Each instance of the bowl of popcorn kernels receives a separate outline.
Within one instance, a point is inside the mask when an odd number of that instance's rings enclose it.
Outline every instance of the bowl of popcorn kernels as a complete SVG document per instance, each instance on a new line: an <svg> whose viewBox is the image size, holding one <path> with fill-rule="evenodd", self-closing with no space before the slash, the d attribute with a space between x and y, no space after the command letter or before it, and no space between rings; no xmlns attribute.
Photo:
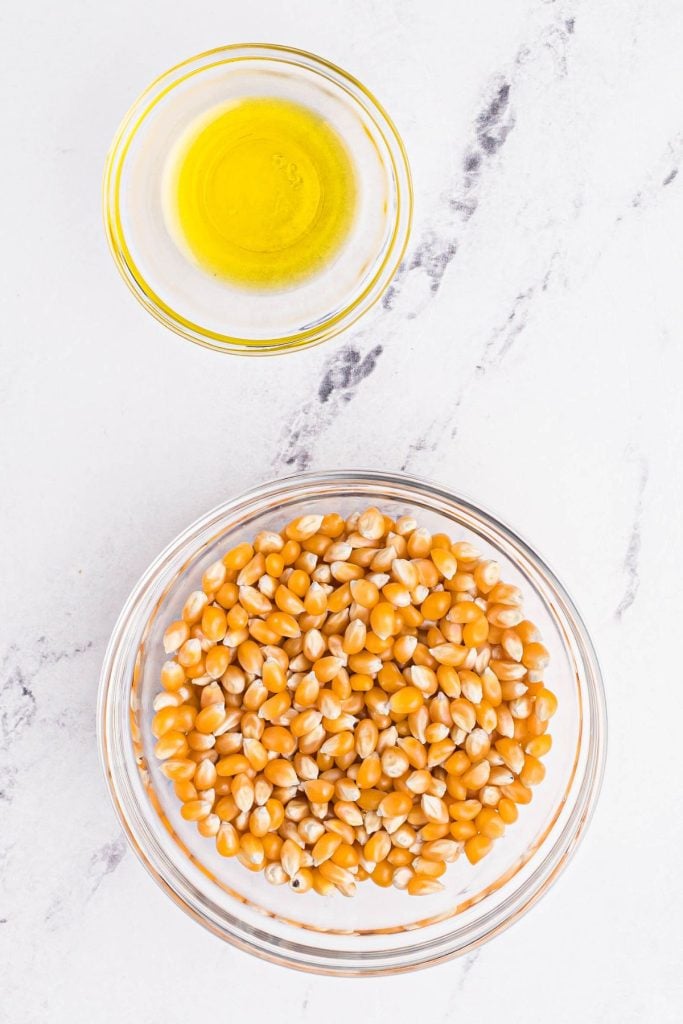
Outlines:
<svg viewBox="0 0 683 1024"><path fill-rule="evenodd" d="M131 844L153 877L184 910L224 940L269 960L305 970L345 975L385 974L423 967L466 952L504 929L534 903L562 870L586 828L599 792L606 744L605 705L599 666L588 633L566 592L539 556L509 528L465 499L430 483L403 476L356 471L307 474L264 485L209 512L178 537L151 565L127 601L111 638L102 671L99 716L100 752L114 805Z"/></svg>

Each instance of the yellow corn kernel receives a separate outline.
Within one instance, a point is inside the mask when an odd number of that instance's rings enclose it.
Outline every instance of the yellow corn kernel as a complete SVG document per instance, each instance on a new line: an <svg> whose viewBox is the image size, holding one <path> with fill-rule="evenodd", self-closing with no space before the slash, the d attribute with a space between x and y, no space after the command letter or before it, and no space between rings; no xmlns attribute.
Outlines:
<svg viewBox="0 0 683 1024"><path fill-rule="evenodd" d="M249 830L252 836L256 837L262 840L268 832L271 826L270 817L266 806L257 806L251 812L249 819ZM261 847L264 849L265 856L265 848Z"/></svg>
<svg viewBox="0 0 683 1024"><path fill-rule="evenodd" d="M280 577L284 571L285 565L282 556L279 552L271 552L266 556L265 565L266 573L270 576L276 579Z"/></svg>
<svg viewBox="0 0 683 1024"><path fill-rule="evenodd" d="M269 861L279 861L281 853L281 849L283 844L283 839L277 833L270 831L262 839L265 857Z"/></svg>
<svg viewBox="0 0 683 1024"><path fill-rule="evenodd" d="M519 812L518 813L517 805L511 800L509 798L503 797L499 802L497 809L498 813L505 824L512 824L517 820Z"/></svg>
<svg viewBox="0 0 683 1024"><path fill-rule="evenodd" d="M450 825L450 834L457 842L463 842L477 834L477 830L473 821L469 820L457 820Z"/></svg>
<svg viewBox="0 0 683 1024"><path fill-rule="evenodd" d="M392 848L392 843L391 838L387 832L383 830L379 830L370 836L363 849L363 856L368 862L379 863L387 858Z"/></svg>
<svg viewBox="0 0 683 1024"><path fill-rule="evenodd" d="M397 624L396 615L393 605L387 601L380 601L371 609L370 618L370 623L374 633L382 639L386 639L394 634L397 630Z"/></svg>
<svg viewBox="0 0 683 1024"><path fill-rule="evenodd" d="M350 591L353 601L365 608L371 609L379 602L379 591L376 585L372 582L366 579L353 579L350 583Z"/></svg>
<svg viewBox="0 0 683 1024"><path fill-rule="evenodd" d="M313 666L313 670L317 679L321 683L329 682L336 677L343 666L342 659L332 656L327 656L317 660Z"/></svg>
<svg viewBox="0 0 683 1024"><path fill-rule="evenodd" d="M311 581L307 572L301 568L296 568L288 578L287 585L290 591L300 600L307 594Z"/></svg>
<svg viewBox="0 0 683 1024"><path fill-rule="evenodd" d="M227 630L227 619L226 612L220 606L210 605L204 609L201 620L201 628L206 638L214 642L218 642L223 639Z"/></svg>
<svg viewBox="0 0 683 1024"><path fill-rule="evenodd" d="M296 619L292 614L281 611L277 611L269 614L265 620L267 627L280 637L296 638L301 635L301 629Z"/></svg>
<svg viewBox="0 0 683 1024"><path fill-rule="evenodd" d="M413 855L409 850L398 847L392 847L386 859L395 867L407 866L411 864L413 859Z"/></svg>
<svg viewBox="0 0 683 1024"><path fill-rule="evenodd" d="M432 895L443 890L444 886L438 879L429 877L422 874L414 874L407 883L407 892L412 896Z"/></svg>
<svg viewBox="0 0 683 1024"><path fill-rule="evenodd" d="M495 808L488 807L484 807L474 819L474 823L479 833L491 839L501 838L505 831L505 822Z"/></svg>
<svg viewBox="0 0 683 1024"><path fill-rule="evenodd" d="M508 785L500 786L502 795L517 804L527 804L531 802L533 795L532 791L520 781L518 780Z"/></svg>
<svg viewBox="0 0 683 1024"><path fill-rule="evenodd" d="M288 587L280 584L275 591L274 599L279 611L292 616L301 615L305 610L305 606L299 597Z"/></svg>
<svg viewBox="0 0 683 1024"><path fill-rule="evenodd" d="M305 610L308 614L317 616L324 614L327 609L328 601L327 595L325 591L319 583L314 581L309 587L303 600Z"/></svg>
<svg viewBox="0 0 683 1024"><path fill-rule="evenodd" d="M192 637L183 643L178 651L177 656L178 661L188 673L188 669L199 664L202 659L202 650L201 641L197 638Z"/></svg>
<svg viewBox="0 0 683 1024"><path fill-rule="evenodd" d="M393 693L405 686L405 679L398 667L393 661L387 661L382 666L377 675L377 680L380 686L388 693Z"/></svg>
<svg viewBox="0 0 683 1024"><path fill-rule="evenodd" d="M192 821L198 821L208 816L211 812L212 806L210 802L200 798L186 802L181 808L181 815L185 820Z"/></svg>
<svg viewBox="0 0 683 1024"><path fill-rule="evenodd" d="M161 767L162 773L168 778L175 782L184 781L189 781L193 778L196 768L196 762L189 758L170 758L163 763Z"/></svg>
<svg viewBox="0 0 683 1024"><path fill-rule="evenodd" d="M420 875L434 879L442 877L446 871L446 863L442 861L430 860L422 856L417 856L413 862L413 869Z"/></svg>
<svg viewBox="0 0 683 1024"><path fill-rule="evenodd" d="M383 798L379 806L378 811L381 816L390 818L403 816L408 814L412 806L412 795L398 791L394 791Z"/></svg>
<svg viewBox="0 0 683 1024"><path fill-rule="evenodd" d="M493 840L485 835L478 834L466 840L464 849L467 857L471 864L475 864L491 851L493 844Z"/></svg>
<svg viewBox="0 0 683 1024"><path fill-rule="evenodd" d="M205 570L202 580L202 588L207 595L215 593L222 585L225 581L227 573L226 568L222 561L216 561Z"/></svg>
<svg viewBox="0 0 683 1024"><path fill-rule="evenodd" d="M239 571L244 568L252 558L254 554L254 549L250 543L244 542L233 548L224 555L222 560L226 569L230 570Z"/></svg>
<svg viewBox="0 0 683 1024"><path fill-rule="evenodd" d="M242 754L234 753L219 760L216 765L216 770L218 775L224 777L231 777L248 771L250 767L249 760Z"/></svg>
<svg viewBox="0 0 683 1024"><path fill-rule="evenodd" d="M249 615L246 609L240 604L236 604L231 607L226 616L227 624L231 631L238 631L243 630L247 626Z"/></svg>
<svg viewBox="0 0 683 1024"><path fill-rule="evenodd" d="M544 688L535 696L534 709L535 714L541 722L546 722L557 712L557 699L553 693Z"/></svg>
<svg viewBox="0 0 683 1024"><path fill-rule="evenodd" d="M246 832L240 838L240 850L244 857L253 865L262 865L265 859L265 852L260 838L250 832Z"/></svg>
<svg viewBox="0 0 683 1024"><path fill-rule="evenodd" d="M451 606L451 594L445 591L436 591L429 594L422 603L420 608L421 613L425 620L430 621L437 621L447 614Z"/></svg>
<svg viewBox="0 0 683 1024"><path fill-rule="evenodd" d="M479 617L463 626L462 634L463 642L466 647L475 648L479 647L485 643L488 637L489 631L489 623L484 615L479 615Z"/></svg>
<svg viewBox="0 0 683 1024"><path fill-rule="evenodd" d="M228 857L234 856L238 853L240 846L239 835L233 825L227 822L223 822L220 826L216 835L215 843L217 851L221 856Z"/></svg>
<svg viewBox="0 0 683 1024"><path fill-rule="evenodd" d="M263 770L268 761L268 752L264 745L257 739L253 738L247 738L243 740L243 748L244 754L252 768L258 772Z"/></svg>
<svg viewBox="0 0 683 1024"><path fill-rule="evenodd" d="M285 808L281 801L275 798L271 798L266 801L265 807L268 812L271 824L271 830L279 829L283 823L285 815Z"/></svg>
<svg viewBox="0 0 683 1024"><path fill-rule="evenodd" d="M170 660L165 662L161 671L161 683L164 689L172 693L177 693L185 683L185 673L182 667L175 661Z"/></svg>
<svg viewBox="0 0 683 1024"><path fill-rule="evenodd" d="M520 780L524 785L529 786L536 785L543 781L545 774L545 767L540 760L529 754L525 756L524 764L519 776Z"/></svg>
<svg viewBox="0 0 683 1024"><path fill-rule="evenodd" d="M547 733L533 737L527 741L524 748L526 753L536 758L544 757L550 750L552 746L552 736Z"/></svg>
<svg viewBox="0 0 683 1024"><path fill-rule="evenodd" d="M322 515L308 514L297 518L288 524L285 530L285 534L289 539L294 540L300 543L318 532L322 524L323 519Z"/></svg>
<svg viewBox="0 0 683 1024"><path fill-rule="evenodd" d="M393 880L394 868L388 861L385 860L378 863L370 874L372 881L377 885L384 888L390 886Z"/></svg>
<svg viewBox="0 0 683 1024"><path fill-rule="evenodd" d="M367 651L363 651L358 654L351 655L348 660L348 667L354 673L366 674L372 676L377 674L382 668L382 661L377 655Z"/></svg>
<svg viewBox="0 0 683 1024"><path fill-rule="evenodd" d="M304 782L304 791L308 799L313 803L321 804L326 803L334 796L334 787L332 783L326 780L319 779Z"/></svg>
<svg viewBox="0 0 683 1024"><path fill-rule="evenodd" d="M358 866L360 859L360 851L356 845L350 845L342 842L337 849L332 855L331 860L334 864L346 869L354 868Z"/></svg>
<svg viewBox="0 0 683 1024"><path fill-rule="evenodd" d="M379 756L373 752L363 759L358 769L356 780L357 784L361 790L371 789L376 785L380 778L382 773L381 762Z"/></svg>
<svg viewBox="0 0 683 1024"><path fill-rule="evenodd" d="M429 648L429 653L437 664L453 666L457 668L463 665L468 655L468 648L464 646L448 642Z"/></svg>
<svg viewBox="0 0 683 1024"><path fill-rule="evenodd" d="M165 760L169 758L184 758L189 748L186 736L183 733L173 730L164 733L155 745L155 756L160 760Z"/></svg>
<svg viewBox="0 0 683 1024"><path fill-rule="evenodd" d="M268 698L259 706L259 716L267 721L274 721L282 716L291 706L291 697L287 691L281 691Z"/></svg>
<svg viewBox="0 0 683 1024"><path fill-rule="evenodd" d="M275 786L280 787L292 787L298 785L299 780L295 770L291 762L281 758L277 758L268 762L264 770L265 778Z"/></svg>
<svg viewBox="0 0 683 1024"><path fill-rule="evenodd" d="M391 695L390 702L390 709L393 714L406 715L416 711L425 702L422 694L418 688L414 686L405 686Z"/></svg>
<svg viewBox="0 0 683 1024"><path fill-rule="evenodd" d="M159 739L172 730L177 732L177 721L176 708L173 706L168 706L160 709L155 715L152 721L151 727L152 733L155 738Z"/></svg>
<svg viewBox="0 0 683 1024"><path fill-rule="evenodd" d="M324 741L320 749L323 754L327 754L334 758L337 758L353 751L354 747L354 736L352 732L348 731L342 731L331 736Z"/></svg>

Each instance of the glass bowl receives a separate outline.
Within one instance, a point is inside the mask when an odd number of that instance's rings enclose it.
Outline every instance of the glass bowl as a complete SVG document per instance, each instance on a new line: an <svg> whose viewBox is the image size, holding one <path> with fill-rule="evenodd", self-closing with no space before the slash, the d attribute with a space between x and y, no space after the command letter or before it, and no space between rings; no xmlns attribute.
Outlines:
<svg viewBox="0 0 683 1024"><path fill-rule="evenodd" d="M433 484L403 476L371 472L341 471L297 476L264 485L209 512L173 541L144 574L122 611L107 650L100 684L99 729L101 757L114 805L131 844L150 873L179 906L220 937L263 958L305 970L344 975L384 974L426 966L469 951L506 927L533 905L567 864L591 816L601 783L606 737L604 695L598 663L588 633L565 590L539 556L509 528L468 501ZM502 578L523 588L526 613L539 627L552 657L547 677L560 702L553 724L554 746L545 760L548 775L490 854L473 867L464 856L447 868L443 893L414 898L401 891L362 884L354 898L293 893L287 886L271 886L262 876L218 855L213 844L180 817L178 800L154 757L150 725L163 655L162 632L169 621L178 617L187 593L201 584L202 571L228 548L266 528L280 529L288 520L309 511L350 513L373 503L393 516L412 514L428 529L472 541L485 555L501 562Z"/></svg>
<svg viewBox="0 0 683 1024"><path fill-rule="evenodd" d="M408 239L412 210L412 186L406 153L397 131L385 111L362 84L342 70L313 54L276 45L235 45L216 49L186 60L157 78L136 100L117 131L107 159L103 185L104 218L108 241L118 268L134 295L155 318L188 340L220 351L244 354L273 354L322 342L343 331L375 303L388 286L400 262ZM184 131L204 113L229 101L262 96L295 102L315 111L334 129L345 145L356 171L357 205L354 221L339 252L318 273L287 289L256 291L218 279L190 261L172 239L163 210L164 175L170 153Z"/></svg>

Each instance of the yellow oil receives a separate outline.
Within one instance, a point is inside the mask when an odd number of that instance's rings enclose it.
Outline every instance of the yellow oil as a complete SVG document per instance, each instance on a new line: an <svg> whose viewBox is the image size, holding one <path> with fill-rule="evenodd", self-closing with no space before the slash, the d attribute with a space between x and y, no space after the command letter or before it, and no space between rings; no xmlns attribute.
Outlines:
<svg viewBox="0 0 683 1024"><path fill-rule="evenodd" d="M331 262L347 237L354 217L357 193L353 163L339 135L313 110L283 99L253 97L215 109L190 126L172 152L166 176L164 206L169 227L176 242L208 273L238 285L263 289L281 289L299 283Z"/></svg>

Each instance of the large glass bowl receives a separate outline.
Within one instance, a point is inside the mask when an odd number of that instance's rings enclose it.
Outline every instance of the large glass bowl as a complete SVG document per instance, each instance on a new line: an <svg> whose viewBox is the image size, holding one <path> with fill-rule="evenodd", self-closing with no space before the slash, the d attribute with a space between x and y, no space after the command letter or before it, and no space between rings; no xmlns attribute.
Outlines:
<svg viewBox="0 0 683 1024"><path fill-rule="evenodd" d="M107 159L103 187L104 217L108 241L117 266L133 294L156 319L187 339L220 351L252 355L272 354L319 343L338 334L371 307L388 287L402 257L408 239L412 208L412 187L407 157L397 130L382 107L362 84L339 68L310 53L273 45L237 45L219 48L192 58L163 73L136 100L118 129ZM177 141L198 117L231 102L260 96L285 100L310 108L330 125L345 145L356 171L356 209L353 223L339 251L317 274L285 289L257 291L221 280L193 263L172 239L164 214L165 171Z"/></svg>
<svg viewBox="0 0 683 1024"><path fill-rule="evenodd" d="M599 667L588 633L567 593L539 556L508 527L466 500L435 485L404 476L342 471L292 477L259 487L212 510L187 529L150 566L127 601L109 643L101 676L99 723L102 761L116 810L132 846L150 873L179 906L218 936L265 959L306 970L349 975L385 974L425 966L466 952L501 931L533 905L567 864L591 816L602 778L606 736L604 697ZM552 723L554 746L545 760L548 775L488 856L472 867L464 856L447 868L444 891L429 897L411 897L397 889L381 889L368 882L358 887L357 897L298 895L285 886L274 887L236 862L218 857L213 844L180 817L178 801L154 757L150 721L164 655L161 640L166 623L178 617L187 592L199 586L204 569L229 547L267 528L280 528L289 520L308 511L350 513L373 503L391 515L410 514L432 531L467 539L501 563L503 578L523 588L526 614L538 625L552 657L546 680L559 699L559 709Z"/></svg>

